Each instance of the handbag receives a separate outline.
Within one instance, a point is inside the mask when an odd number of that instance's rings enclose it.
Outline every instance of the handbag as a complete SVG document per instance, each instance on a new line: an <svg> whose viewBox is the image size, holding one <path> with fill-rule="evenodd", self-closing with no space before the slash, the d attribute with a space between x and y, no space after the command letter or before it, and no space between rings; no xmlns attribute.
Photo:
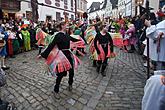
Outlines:
<svg viewBox="0 0 165 110"><path fill-rule="evenodd" d="M1 69L0 70L0 87L3 87L6 83L6 76L5 72Z"/></svg>

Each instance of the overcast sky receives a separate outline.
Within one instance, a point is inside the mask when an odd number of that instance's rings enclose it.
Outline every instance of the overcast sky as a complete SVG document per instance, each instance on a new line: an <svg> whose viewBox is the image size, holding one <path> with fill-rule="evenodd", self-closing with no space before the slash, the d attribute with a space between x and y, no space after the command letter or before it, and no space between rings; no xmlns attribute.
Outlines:
<svg viewBox="0 0 165 110"><path fill-rule="evenodd" d="M88 9L92 3L93 2L102 2L104 0L87 0L88 2Z"/></svg>

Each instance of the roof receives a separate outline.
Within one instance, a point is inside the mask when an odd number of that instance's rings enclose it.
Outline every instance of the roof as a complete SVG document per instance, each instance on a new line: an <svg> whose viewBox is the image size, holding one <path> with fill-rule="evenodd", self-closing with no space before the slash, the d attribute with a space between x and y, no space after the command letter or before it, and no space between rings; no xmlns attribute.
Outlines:
<svg viewBox="0 0 165 110"><path fill-rule="evenodd" d="M91 13L102 9L106 8L108 0L103 0L105 1L101 3L99 2L93 2L89 8L88 11L89 9L89 13ZM118 0L110 0L110 1L112 5L112 9L116 8L118 3Z"/></svg>
<svg viewBox="0 0 165 110"><path fill-rule="evenodd" d="M89 8L89 13L94 12L100 10L100 7L101 3L99 2L93 2Z"/></svg>

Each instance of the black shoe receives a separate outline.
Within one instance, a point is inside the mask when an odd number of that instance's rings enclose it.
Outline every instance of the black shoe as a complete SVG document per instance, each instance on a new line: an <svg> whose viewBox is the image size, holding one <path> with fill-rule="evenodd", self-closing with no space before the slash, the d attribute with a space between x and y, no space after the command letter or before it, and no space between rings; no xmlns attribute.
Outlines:
<svg viewBox="0 0 165 110"><path fill-rule="evenodd" d="M134 50L128 50L128 53L134 53Z"/></svg>
<svg viewBox="0 0 165 110"><path fill-rule="evenodd" d="M106 73L105 72L101 72L102 76L105 77L106 75Z"/></svg>
<svg viewBox="0 0 165 110"><path fill-rule="evenodd" d="M9 67L0 67L4 70L7 70L11 68Z"/></svg>
<svg viewBox="0 0 165 110"><path fill-rule="evenodd" d="M60 98L60 97L59 93L58 93L54 91L53 90L54 97L59 100Z"/></svg>
<svg viewBox="0 0 165 110"><path fill-rule="evenodd" d="M72 91L72 85L69 85L68 90L71 91Z"/></svg>

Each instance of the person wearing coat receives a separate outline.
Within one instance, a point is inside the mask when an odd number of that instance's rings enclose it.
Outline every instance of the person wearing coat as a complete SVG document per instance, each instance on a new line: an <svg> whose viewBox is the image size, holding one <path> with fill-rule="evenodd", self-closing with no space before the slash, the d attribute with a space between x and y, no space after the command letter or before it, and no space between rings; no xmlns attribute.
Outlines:
<svg viewBox="0 0 165 110"><path fill-rule="evenodd" d="M165 69L165 20L162 21L156 25L151 25L151 21L145 20L145 24L148 28L146 30L146 36L150 39L151 39L149 43L150 47L149 46L150 53L149 51L150 57L150 59L156 62L156 70L160 70ZM144 55L147 55L147 46L144 53Z"/></svg>
<svg viewBox="0 0 165 110"><path fill-rule="evenodd" d="M142 101L142 110L164 110L165 108L165 70L161 70L157 71L154 71L154 75L152 76L148 79L144 88L144 95Z"/></svg>

